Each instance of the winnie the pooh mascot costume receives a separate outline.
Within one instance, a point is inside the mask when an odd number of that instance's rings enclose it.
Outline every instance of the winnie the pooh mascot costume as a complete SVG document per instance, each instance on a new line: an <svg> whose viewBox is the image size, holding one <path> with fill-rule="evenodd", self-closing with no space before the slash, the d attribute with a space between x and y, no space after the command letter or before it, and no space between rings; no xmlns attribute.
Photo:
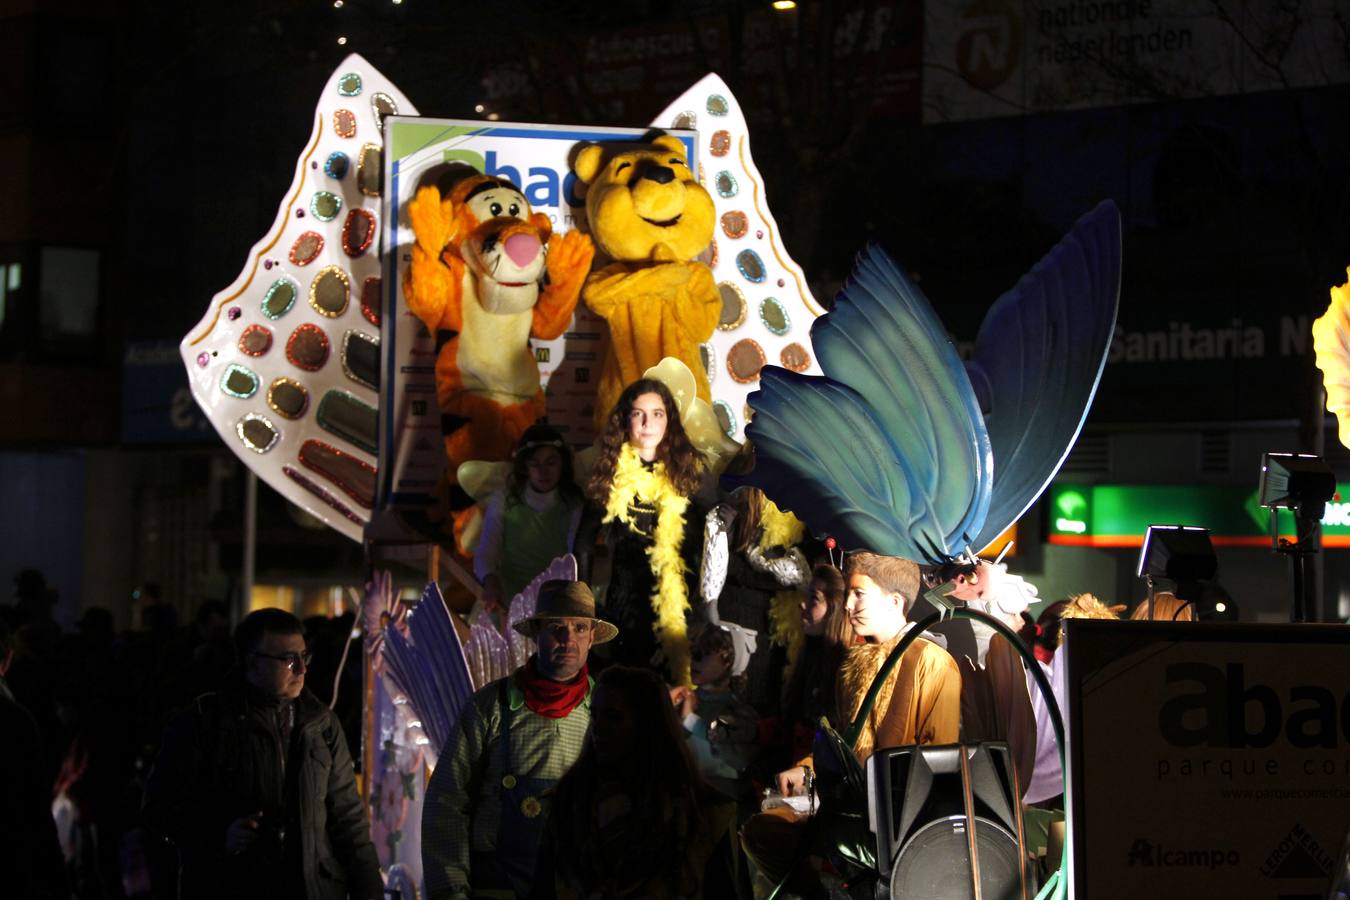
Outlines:
<svg viewBox="0 0 1350 900"><path fill-rule="evenodd" d="M595 250L590 239L576 231L554 235L548 217L533 211L516 185L496 177L474 174L459 181L445 197L436 186L421 187L407 210L416 239L405 283L407 306L438 339L436 382L451 487L456 484L458 465L470 460L507 460L522 433L545 413L545 399L530 339L552 340L562 334L570 322ZM462 529L471 499L450 497L458 531Z"/></svg>
<svg viewBox="0 0 1350 900"><path fill-rule="evenodd" d="M581 297L589 308L608 322L611 340L598 385L595 421L600 429L623 389L668 356L680 360L694 373L698 397L711 401L705 369L699 355L699 345L711 338L720 316L721 298L709 267L693 259L711 244L715 222L715 204L689 167L684 143L665 134L643 147L591 145L582 149L572 166L578 178L588 185L586 204L590 232L597 246L614 261L587 279Z"/></svg>

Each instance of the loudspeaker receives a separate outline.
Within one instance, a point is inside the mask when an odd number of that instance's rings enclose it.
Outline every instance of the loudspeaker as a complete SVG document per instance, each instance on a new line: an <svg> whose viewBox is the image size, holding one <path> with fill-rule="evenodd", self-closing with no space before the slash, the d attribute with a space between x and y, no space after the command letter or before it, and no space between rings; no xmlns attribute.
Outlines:
<svg viewBox="0 0 1350 900"><path fill-rule="evenodd" d="M1020 793L1011 753L1006 743L989 742L976 745L948 745L893 748L876 751L866 762L869 825L877 841L877 865L881 875L877 897L951 900L1026 900L1035 892L1026 852L1019 803Z"/></svg>

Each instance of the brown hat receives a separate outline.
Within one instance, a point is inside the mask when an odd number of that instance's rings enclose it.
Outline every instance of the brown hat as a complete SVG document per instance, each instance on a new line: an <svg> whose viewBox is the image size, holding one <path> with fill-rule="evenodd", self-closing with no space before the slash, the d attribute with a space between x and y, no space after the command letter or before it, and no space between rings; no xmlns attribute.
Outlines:
<svg viewBox="0 0 1350 900"><path fill-rule="evenodd" d="M544 582L538 589L535 614L512 624L517 632L532 638L534 624L541 621L563 618L588 618L594 621L593 645L605 643L617 636L618 630L616 626L597 617L594 597L588 585L584 582L555 579Z"/></svg>

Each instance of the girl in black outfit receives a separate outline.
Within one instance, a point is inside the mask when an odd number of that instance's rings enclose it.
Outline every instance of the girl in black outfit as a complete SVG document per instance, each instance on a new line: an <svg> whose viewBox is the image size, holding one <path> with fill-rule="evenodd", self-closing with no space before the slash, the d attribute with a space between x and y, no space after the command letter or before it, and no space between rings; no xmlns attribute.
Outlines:
<svg viewBox="0 0 1350 900"><path fill-rule="evenodd" d="M603 526L611 560L611 576L604 595L605 616L621 630L609 647L612 662L664 671L670 684L689 684L689 667L686 619L689 608L688 572L697 570L698 533L703 517L690 501L702 480L704 462L684 431L677 406L667 386L653 379L641 379L626 388L608 417L596 462L585 490L588 502L576 543L580 579L590 580L591 554L597 533Z"/></svg>

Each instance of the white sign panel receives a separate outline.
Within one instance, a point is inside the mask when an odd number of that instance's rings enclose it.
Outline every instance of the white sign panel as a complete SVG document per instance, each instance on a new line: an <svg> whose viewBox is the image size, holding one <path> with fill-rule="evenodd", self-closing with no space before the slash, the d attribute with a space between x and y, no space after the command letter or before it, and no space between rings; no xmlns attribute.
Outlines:
<svg viewBox="0 0 1350 900"><path fill-rule="evenodd" d="M570 171L572 151L582 143L638 141L649 129L562 126L396 117L387 122L385 309L394 311L383 322L384 372L390 400L381 412L381 496L389 506L424 507L447 465L435 388L436 339L408 308L404 295L404 279L414 239L405 208L420 186L438 170L456 163L517 183L534 211L548 216L555 233L564 233L585 223L584 187ZM547 419L575 446L587 445L593 439L592 419L606 328L580 301L571 328L558 340L532 342L547 397ZM691 132L672 132L687 145L692 165L697 165L696 142Z"/></svg>
<svg viewBox="0 0 1350 900"><path fill-rule="evenodd" d="M1324 896L1350 822L1350 626L1218 624L1072 621L1066 622L1070 693L1071 835L1076 896L1105 900L1147 897L1241 897L1253 900Z"/></svg>

